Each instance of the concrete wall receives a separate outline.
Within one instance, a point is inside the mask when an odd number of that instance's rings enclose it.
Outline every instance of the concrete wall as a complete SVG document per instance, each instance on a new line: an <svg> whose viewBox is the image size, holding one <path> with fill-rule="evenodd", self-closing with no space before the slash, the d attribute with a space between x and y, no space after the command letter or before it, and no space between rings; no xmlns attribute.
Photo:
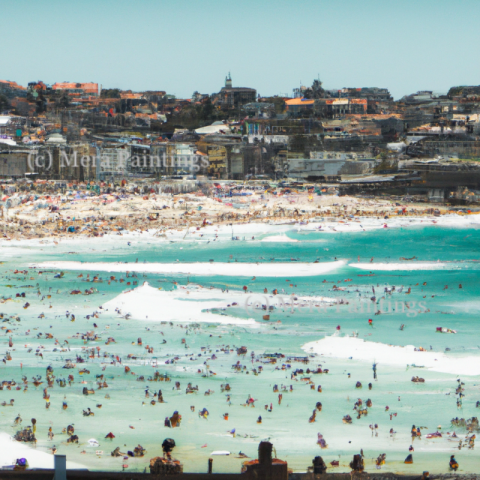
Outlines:
<svg viewBox="0 0 480 480"><path fill-rule="evenodd" d="M346 175L362 174L371 172L375 162L357 161L350 161L343 159L329 159L325 160L309 159L289 159L289 174L294 177L299 176L303 177L312 176L334 176L343 174Z"/></svg>
<svg viewBox="0 0 480 480"><path fill-rule="evenodd" d="M22 176L29 171L27 162L28 154L26 153L0 153L0 176Z"/></svg>

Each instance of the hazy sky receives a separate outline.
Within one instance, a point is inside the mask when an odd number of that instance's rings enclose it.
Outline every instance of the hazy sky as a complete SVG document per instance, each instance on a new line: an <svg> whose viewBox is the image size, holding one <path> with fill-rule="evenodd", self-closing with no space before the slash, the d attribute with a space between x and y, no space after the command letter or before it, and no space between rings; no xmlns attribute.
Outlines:
<svg viewBox="0 0 480 480"><path fill-rule="evenodd" d="M254 87L261 95L290 94L295 86L308 85L319 75L326 88L377 86L389 88L395 98L423 89L445 92L452 85L480 85L480 0L147 0L42 0L0 0L0 33L2 40L2 60L0 78L15 81L25 86L30 81L42 80L50 84L56 81L95 81L107 88L164 90L180 97L190 97L195 90L205 93L217 92L224 84L225 76L230 70L234 86Z"/></svg>

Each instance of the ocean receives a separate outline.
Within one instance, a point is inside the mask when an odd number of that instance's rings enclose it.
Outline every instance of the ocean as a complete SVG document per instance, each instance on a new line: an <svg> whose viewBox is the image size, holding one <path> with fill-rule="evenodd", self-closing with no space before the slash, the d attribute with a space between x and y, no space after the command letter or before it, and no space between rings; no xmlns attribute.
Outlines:
<svg viewBox="0 0 480 480"><path fill-rule="evenodd" d="M258 443L267 438L293 471L306 471L315 456L321 455L327 464L338 459L341 465L328 471L349 471L350 458L363 449L367 471L376 471L374 460L381 453L388 454L383 470L400 473L447 472L450 455L455 454L463 473L478 470L475 450L457 447L467 432L450 424L451 419L477 417L476 402L480 400L480 342L478 334L480 306L476 289L480 279L480 230L474 226L415 225L325 232L311 226L237 226L215 230L214 226L187 236L179 230L165 240L146 233L81 240L3 242L1 248L0 287L4 354L10 351L11 359L0 363L1 380L15 380L21 389L1 390L2 401L15 400L14 407L0 407L0 431L13 435L18 429L12 422L19 413L24 427L37 418L37 450L48 451L53 445L70 460L92 469L120 471L125 463L130 471L148 471L148 459L162 454L161 443L170 436L177 443L172 455L184 464L184 471L207 471L207 460L215 450L232 452L227 456L214 456L214 472L240 472L239 451L256 459ZM52 366L57 380L75 375L71 386L49 388L51 406L48 410L42 397L47 366ZM147 450L145 457L124 459L109 455L118 446L123 453L139 444ZM322 274L296 276L305 264L331 265ZM358 399L373 401L367 415L358 419L353 407ZM168 429L163 423L176 410L183 416L180 428ZM67 444L62 429L73 424L80 444ZM175 268L198 262L205 264L193 274L175 272ZM170 264L170 273L143 272L150 264ZM98 263L98 269L71 263L55 269L48 265L59 261ZM149 380L156 370L171 377L169 382ZM411 441L411 425L421 427L422 437ZM103 374L109 388L97 389L96 376ZM149 403L160 388L166 403ZM403 464L411 444L414 448L412 465ZM324 436L329 448L321 449L317 443L318 432ZM100 339L85 341L80 337L93 330ZM317 402L323 403L313 423L308 423ZM463 382L461 404L457 407L456 387ZM272 276L272 265L282 265L282 276ZM284 355L271 364L265 355L273 353ZM14 461L6 451L0 455L4 465ZM252 274L247 276L239 264L252 264ZM82 411L89 406L96 415L84 418ZM31 379L40 375L43 384L35 388ZM188 382L199 389L194 393L185 393ZM84 386L95 389L94 395L82 395ZM68 359L77 364L75 369L63 369ZM46 435L50 425L56 435L51 442ZM108 272L108 264L123 264L114 272ZM410 381L413 375L426 379L422 384ZM347 413L354 420L349 425L341 421ZM237 355L237 347L246 346L247 354ZM204 407L210 412L206 419L198 415ZM438 326L457 333L437 333ZM320 367L329 373L306 373ZM438 430L442 438L425 438ZM89 439L97 439L99 446L89 447ZM210 265L215 265L217 274L207 274ZM255 399L254 406L244 406L249 397ZM377 364L377 379L373 379L373 363ZM24 374L29 382L26 392L22 381ZM85 363L76 362L77 355L85 358ZM228 382L231 391L221 391ZM110 431L116 438L104 439ZM80 376L82 367L91 371ZM94 294L82 294L93 287ZM447 435L455 430L458 438ZM109 336L116 340L106 345Z"/></svg>

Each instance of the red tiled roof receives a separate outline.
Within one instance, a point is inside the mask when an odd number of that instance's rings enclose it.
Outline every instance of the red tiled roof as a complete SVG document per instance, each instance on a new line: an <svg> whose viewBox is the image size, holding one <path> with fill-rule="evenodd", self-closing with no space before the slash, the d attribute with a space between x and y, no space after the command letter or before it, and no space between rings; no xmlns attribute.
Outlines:
<svg viewBox="0 0 480 480"><path fill-rule="evenodd" d="M91 83L69 82L58 82L51 86L55 90L62 90L75 89L79 88L84 90L87 93L98 93L98 83Z"/></svg>
<svg viewBox="0 0 480 480"><path fill-rule="evenodd" d="M293 98L295 99L287 100L285 102L287 106L306 105L313 105L315 102L315 100L310 100L298 98Z"/></svg>

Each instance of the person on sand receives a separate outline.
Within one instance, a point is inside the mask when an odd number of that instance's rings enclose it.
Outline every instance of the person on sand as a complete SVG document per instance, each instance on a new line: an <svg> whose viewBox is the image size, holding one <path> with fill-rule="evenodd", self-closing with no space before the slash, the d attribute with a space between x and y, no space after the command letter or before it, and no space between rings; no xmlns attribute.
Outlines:
<svg viewBox="0 0 480 480"><path fill-rule="evenodd" d="M456 471L459 467L459 465L454 456L455 455L451 455L450 459L449 464L450 469Z"/></svg>

